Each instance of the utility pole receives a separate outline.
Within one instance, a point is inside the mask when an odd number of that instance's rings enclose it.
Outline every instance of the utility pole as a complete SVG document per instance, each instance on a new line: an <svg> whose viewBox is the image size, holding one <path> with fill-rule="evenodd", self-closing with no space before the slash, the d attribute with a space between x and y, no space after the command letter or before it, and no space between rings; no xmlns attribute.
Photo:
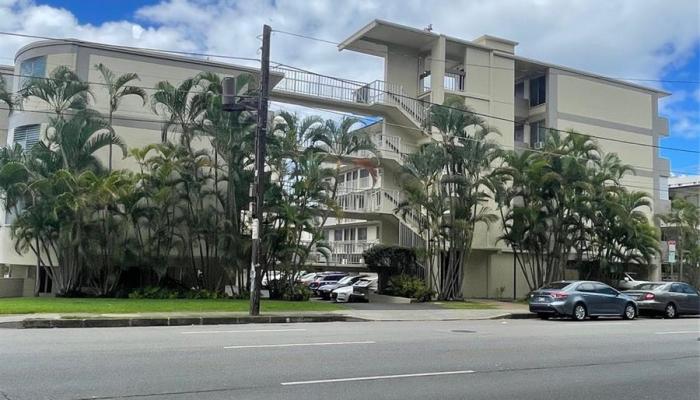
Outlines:
<svg viewBox="0 0 700 400"><path fill-rule="evenodd" d="M262 38L261 75L261 85L258 103L258 120L255 144L255 174L254 178L255 190L255 204L252 223L252 253L251 268L250 315L259 315L260 309L261 262L263 258L263 251L261 239L261 222L264 216L264 188L266 145L269 91L269 83L270 43L271 29L270 25L264 25Z"/></svg>

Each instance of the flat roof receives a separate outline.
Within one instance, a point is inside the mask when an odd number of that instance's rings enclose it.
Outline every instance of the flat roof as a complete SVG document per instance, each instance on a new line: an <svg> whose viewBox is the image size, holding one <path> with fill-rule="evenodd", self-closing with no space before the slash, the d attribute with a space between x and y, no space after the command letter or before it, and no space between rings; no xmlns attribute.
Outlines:
<svg viewBox="0 0 700 400"><path fill-rule="evenodd" d="M379 19L375 19L341 42L338 46L339 50L351 50L379 56L384 55L383 48L381 42L394 44L418 50L427 50L427 46L440 36L444 36L448 42L493 51L504 57L544 67L557 69L575 74L586 76L636 88L666 96L671 95L670 92L609 77L568 67L527 58L508 53L470 41L395 23ZM484 35L479 38L488 38L514 45L518 42L489 35Z"/></svg>
<svg viewBox="0 0 700 400"><path fill-rule="evenodd" d="M146 49L140 49L135 47L114 45L86 41L75 39L64 39L60 40L41 40L30 43L20 48L15 55L15 61L23 53L29 50L44 47L66 45L71 45L113 52L171 61L227 69L259 75L261 71L257 68L222 62L208 60L171 53L165 50L161 51ZM271 82L272 86L276 85L283 77L282 73L271 71Z"/></svg>

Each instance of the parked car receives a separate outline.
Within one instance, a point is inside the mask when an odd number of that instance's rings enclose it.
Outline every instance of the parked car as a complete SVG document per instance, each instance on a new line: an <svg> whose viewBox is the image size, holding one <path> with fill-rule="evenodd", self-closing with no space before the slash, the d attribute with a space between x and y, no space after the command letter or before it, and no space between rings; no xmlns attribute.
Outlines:
<svg viewBox="0 0 700 400"><path fill-rule="evenodd" d="M377 291L378 285L378 278L374 276L360 278L357 282L350 286L341 287L334 290L331 294L331 299L337 302L368 301L369 293Z"/></svg>
<svg viewBox="0 0 700 400"><path fill-rule="evenodd" d="M638 306L634 299L601 282L589 281L561 281L551 283L531 293L529 297L529 310L544 319L555 316L569 316L578 321L583 320L587 317L596 318L600 316L620 316L625 319L635 319L638 314Z"/></svg>
<svg viewBox="0 0 700 400"><path fill-rule="evenodd" d="M318 288L325 285L336 283L344 277L348 275L347 273L330 273L332 274L327 274L317 278L309 284L309 288L318 296Z"/></svg>
<svg viewBox="0 0 700 400"><path fill-rule="evenodd" d="M688 284L681 282L649 282L638 285L634 289L623 292L630 297L636 300L640 313L649 314L660 314L667 318L675 318L683 314L700 314L700 292L695 288Z"/></svg>
<svg viewBox="0 0 700 400"><path fill-rule="evenodd" d="M331 299L331 294L336 288L347 286L351 286L355 283L360 279L364 277L363 275L357 275L351 276L349 275L342 278L336 282L324 285L318 287L317 292L323 299Z"/></svg>
<svg viewBox="0 0 700 400"><path fill-rule="evenodd" d="M308 286L312 283L316 281L320 281L324 276L331 274L342 274L342 272L333 272L327 271L325 272L313 272L303 276L303 279L300 279L302 284Z"/></svg>
<svg viewBox="0 0 700 400"><path fill-rule="evenodd" d="M320 273L316 272L312 272L301 275L297 280L297 282L304 285L307 285L313 281Z"/></svg>
<svg viewBox="0 0 700 400"><path fill-rule="evenodd" d="M635 278L637 274L633 272L624 272L622 279L616 282L616 287L620 290L629 290L643 283L647 283L647 281L638 280Z"/></svg>

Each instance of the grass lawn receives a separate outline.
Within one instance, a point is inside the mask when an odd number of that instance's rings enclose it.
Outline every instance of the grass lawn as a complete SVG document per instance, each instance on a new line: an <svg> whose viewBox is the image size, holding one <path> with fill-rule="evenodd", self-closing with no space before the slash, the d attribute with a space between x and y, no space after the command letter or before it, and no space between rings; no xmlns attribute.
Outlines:
<svg viewBox="0 0 700 400"><path fill-rule="evenodd" d="M233 300L229 299L213 300L180 299L166 300L140 299L72 298L33 298L0 298L0 314L62 313L98 313L102 314L113 313L168 312L247 312L249 307L249 300ZM316 311L332 311L344 308L340 305L328 302L317 302L313 301L295 302L262 300L261 312L293 312Z"/></svg>
<svg viewBox="0 0 700 400"><path fill-rule="evenodd" d="M467 301L442 301L440 302L435 302L432 304L436 304L444 308L451 309L467 309L482 310L495 309L498 307L493 304L483 302Z"/></svg>

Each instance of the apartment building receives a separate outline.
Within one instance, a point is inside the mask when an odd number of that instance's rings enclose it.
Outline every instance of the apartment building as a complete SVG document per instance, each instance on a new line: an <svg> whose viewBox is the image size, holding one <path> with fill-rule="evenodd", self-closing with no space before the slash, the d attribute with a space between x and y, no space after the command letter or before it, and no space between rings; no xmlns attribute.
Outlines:
<svg viewBox="0 0 700 400"><path fill-rule="evenodd" d="M636 166L636 175L627 177L623 183L634 189L653 194L653 213L664 212L669 206L667 191L669 164L652 145L657 145L660 137L668 135L668 119L658 116L658 100L670 93L516 55L517 42L487 35L471 40L466 40L375 19L338 45L340 51L354 51L383 58L385 75L379 80L363 83L283 69L285 77L274 90L279 100L352 113L379 116L381 121L368 128L379 151L381 179L371 187L362 178L362 168L348 169L346 177L351 183L339 198L349 220L334 221L328 228L330 244L342 253L337 259L342 263L362 265L361 251L376 242L414 247L421 246L422 240L410 218L402 219L393 210L402 198L399 184L402 154L414 152L418 145L433 140L422 127L426 117L426 103L442 104L447 96L456 96L502 134L492 138L504 148L542 148L546 127L564 130L570 129L595 136L605 152L618 154L624 163ZM512 252L497 239L501 233L498 227L479 226L475 236L471 261L465 266L464 295L469 297L522 296L529 290L521 273L515 266ZM378 237L371 240L345 230L376 226ZM661 275L658 267L652 271L652 279Z"/></svg>
<svg viewBox="0 0 700 400"><path fill-rule="evenodd" d="M384 62L384 76L372 82L356 82L349 76L336 78L290 68L276 67L273 74L272 100L377 118L377 122L363 128L370 134L378 150L379 167L375 175L362 166L346 168L339 184L339 205L344 211L343 219L330 219L324 232L332 250L331 260L313 256L309 262L319 268L362 270L362 251L380 243L420 248L424 244L412 216L401 217L393 210L403 200L399 182L404 155L433 139L423 128L429 103L441 104L447 96L456 96L502 133L492 138L505 148L541 147L545 127L572 129L597 136L604 151L618 153L623 162L637 166L637 173L624 183L654 195L654 214L668 208L667 183L670 166L653 147L625 143L658 144L659 137L668 135L668 121L658 115L658 100L670 93L518 56L516 42L486 35L473 40L466 40L375 19L338 45L340 51L353 51L382 58ZM170 55L76 41L43 41L28 45L17 52L14 75L44 76L57 65L67 65L75 69L81 78L90 82L100 82L99 72L92 66L101 62L117 73L136 72L141 78L140 86L153 87L157 81L167 80L175 84L204 70L231 76L241 73L258 73L254 69ZM520 270L514 268L513 255L509 248L497 240L501 233L498 227L480 227L475 235L471 260L465 267L464 294L469 297L522 296L529 290ZM160 119L137 99L126 99L115 117L116 131L132 148L160 141ZM34 261L30 255L15 253L9 234L9 220L0 210L0 221L7 223L0 228L0 264L11 265L10 276L23 279L21 293L30 293L34 285ZM9 117L7 143L38 140L48 122L48 113L18 112ZM104 90L97 85L95 107L102 112L107 111ZM129 168L133 160L115 160L115 168ZM27 112L42 106L30 103L24 106ZM21 81L15 80L14 89L21 87Z"/></svg>
<svg viewBox="0 0 700 400"><path fill-rule="evenodd" d="M96 64L103 63L117 74L131 72L139 74L140 81L132 84L145 88L150 96L157 82L166 80L175 85L204 71L216 73L222 76L235 76L245 73L258 75L258 69L168 54L73 40L56 41L38 41L23 47L16 54L14 67L0 67L14 92L19 91L26 80L32 77L46 77L56 67L64 65L74 70L82 80L89 82L94 97L90 106L106 116L108 112L109 102L100 72L95 68ZM0 208L0 265L5 265L4 278L0 274L0 296L8 297L33 294L36 279L35 258L31 253L17 254L10 233L10 227L13 217ZM149 104L145 104L135 95L123 99L118 111L114 116L114 129L130 148L141 147L161 141L162 117L153 112ZM21 110L17 110L8 116L4 110L0 110L0 146L18 144L29 147L44 137L51 113L39 100L26 101ZM136 162L129 157L123 159L120 154L112 159L114 168L136 168ZM40 272L40 291L50 293L52 288L48 277ZM105 149L97 157L106 163L109 151ZM271 81L273 85L281 79L280 74L272 74Z"/></svg>

